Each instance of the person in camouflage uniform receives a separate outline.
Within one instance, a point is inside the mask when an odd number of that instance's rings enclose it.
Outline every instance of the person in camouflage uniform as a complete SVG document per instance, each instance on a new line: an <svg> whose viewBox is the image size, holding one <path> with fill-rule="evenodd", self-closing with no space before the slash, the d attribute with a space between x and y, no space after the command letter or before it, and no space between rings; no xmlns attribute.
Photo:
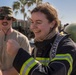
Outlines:
<svg viewBox="0 0 76 75"><path fill-rule="evenodd" d="M3 6L1 7L0 8L0 75L18 75L18 72L13 68L12 64L14 57L11 57L8 53L7 55L6 48L6 44L9 39L13 39L17 41L23 49L27 50L28 54L29 53L31 49L28 38L26 36L21 33L17 31L12 28L12 22L18 20L13 16L13 12L12 8L11 8L7 6Z"/></svg>

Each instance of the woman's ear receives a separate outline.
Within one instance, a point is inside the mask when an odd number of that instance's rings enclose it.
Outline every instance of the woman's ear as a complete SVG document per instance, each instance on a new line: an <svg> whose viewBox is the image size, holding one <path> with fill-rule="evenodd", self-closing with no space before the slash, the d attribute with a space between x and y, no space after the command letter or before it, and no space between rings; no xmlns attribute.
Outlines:
<svg viewBox="0 0 76 75"><path fill-rule="evenodd" d="M50 24L50 27L53 28L55 26L56 22L56 21L53 20Z"/></svg>

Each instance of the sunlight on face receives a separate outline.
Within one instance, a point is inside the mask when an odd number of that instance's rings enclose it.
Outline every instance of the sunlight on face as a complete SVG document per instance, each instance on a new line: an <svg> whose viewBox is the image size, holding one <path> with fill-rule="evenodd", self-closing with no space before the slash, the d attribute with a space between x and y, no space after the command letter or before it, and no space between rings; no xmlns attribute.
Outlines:
<svg viewBox="0 0 76 75"><path fill-rule="evenodd" d="M50 27L51 27L50 23L46 17L45 14L44 14L40 12L34 12L33 14L32 12L31 20L31 24L30 29L34 32L35 36L35 39L44 39L49 32L50 31Z"/></svg>

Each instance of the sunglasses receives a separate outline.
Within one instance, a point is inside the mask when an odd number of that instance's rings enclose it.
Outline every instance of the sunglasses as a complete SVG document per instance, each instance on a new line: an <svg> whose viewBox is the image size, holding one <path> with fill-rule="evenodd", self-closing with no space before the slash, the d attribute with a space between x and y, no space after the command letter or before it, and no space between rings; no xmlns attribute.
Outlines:
<svg viewBox="0 0 76 75"><path fill-rule="evenodd" d="M5 16L0 16L0 20L4 20L6 17L6 20L11 20L12 18L13 17Z"/></svg>

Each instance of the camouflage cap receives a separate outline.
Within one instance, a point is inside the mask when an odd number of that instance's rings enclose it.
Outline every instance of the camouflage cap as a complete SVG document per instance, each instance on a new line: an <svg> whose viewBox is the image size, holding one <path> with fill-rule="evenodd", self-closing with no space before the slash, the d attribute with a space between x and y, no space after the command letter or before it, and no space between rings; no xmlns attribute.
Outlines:
<svg viewBox="0 0 76 75"><path fill-rule="evenodd" d="M17 20L16 19L15 17L14 19L13 12L12 8L11 8L7 6L3 6L1 7L0 8L0 16L9 16L13 18L13 21Z"/></svg>

